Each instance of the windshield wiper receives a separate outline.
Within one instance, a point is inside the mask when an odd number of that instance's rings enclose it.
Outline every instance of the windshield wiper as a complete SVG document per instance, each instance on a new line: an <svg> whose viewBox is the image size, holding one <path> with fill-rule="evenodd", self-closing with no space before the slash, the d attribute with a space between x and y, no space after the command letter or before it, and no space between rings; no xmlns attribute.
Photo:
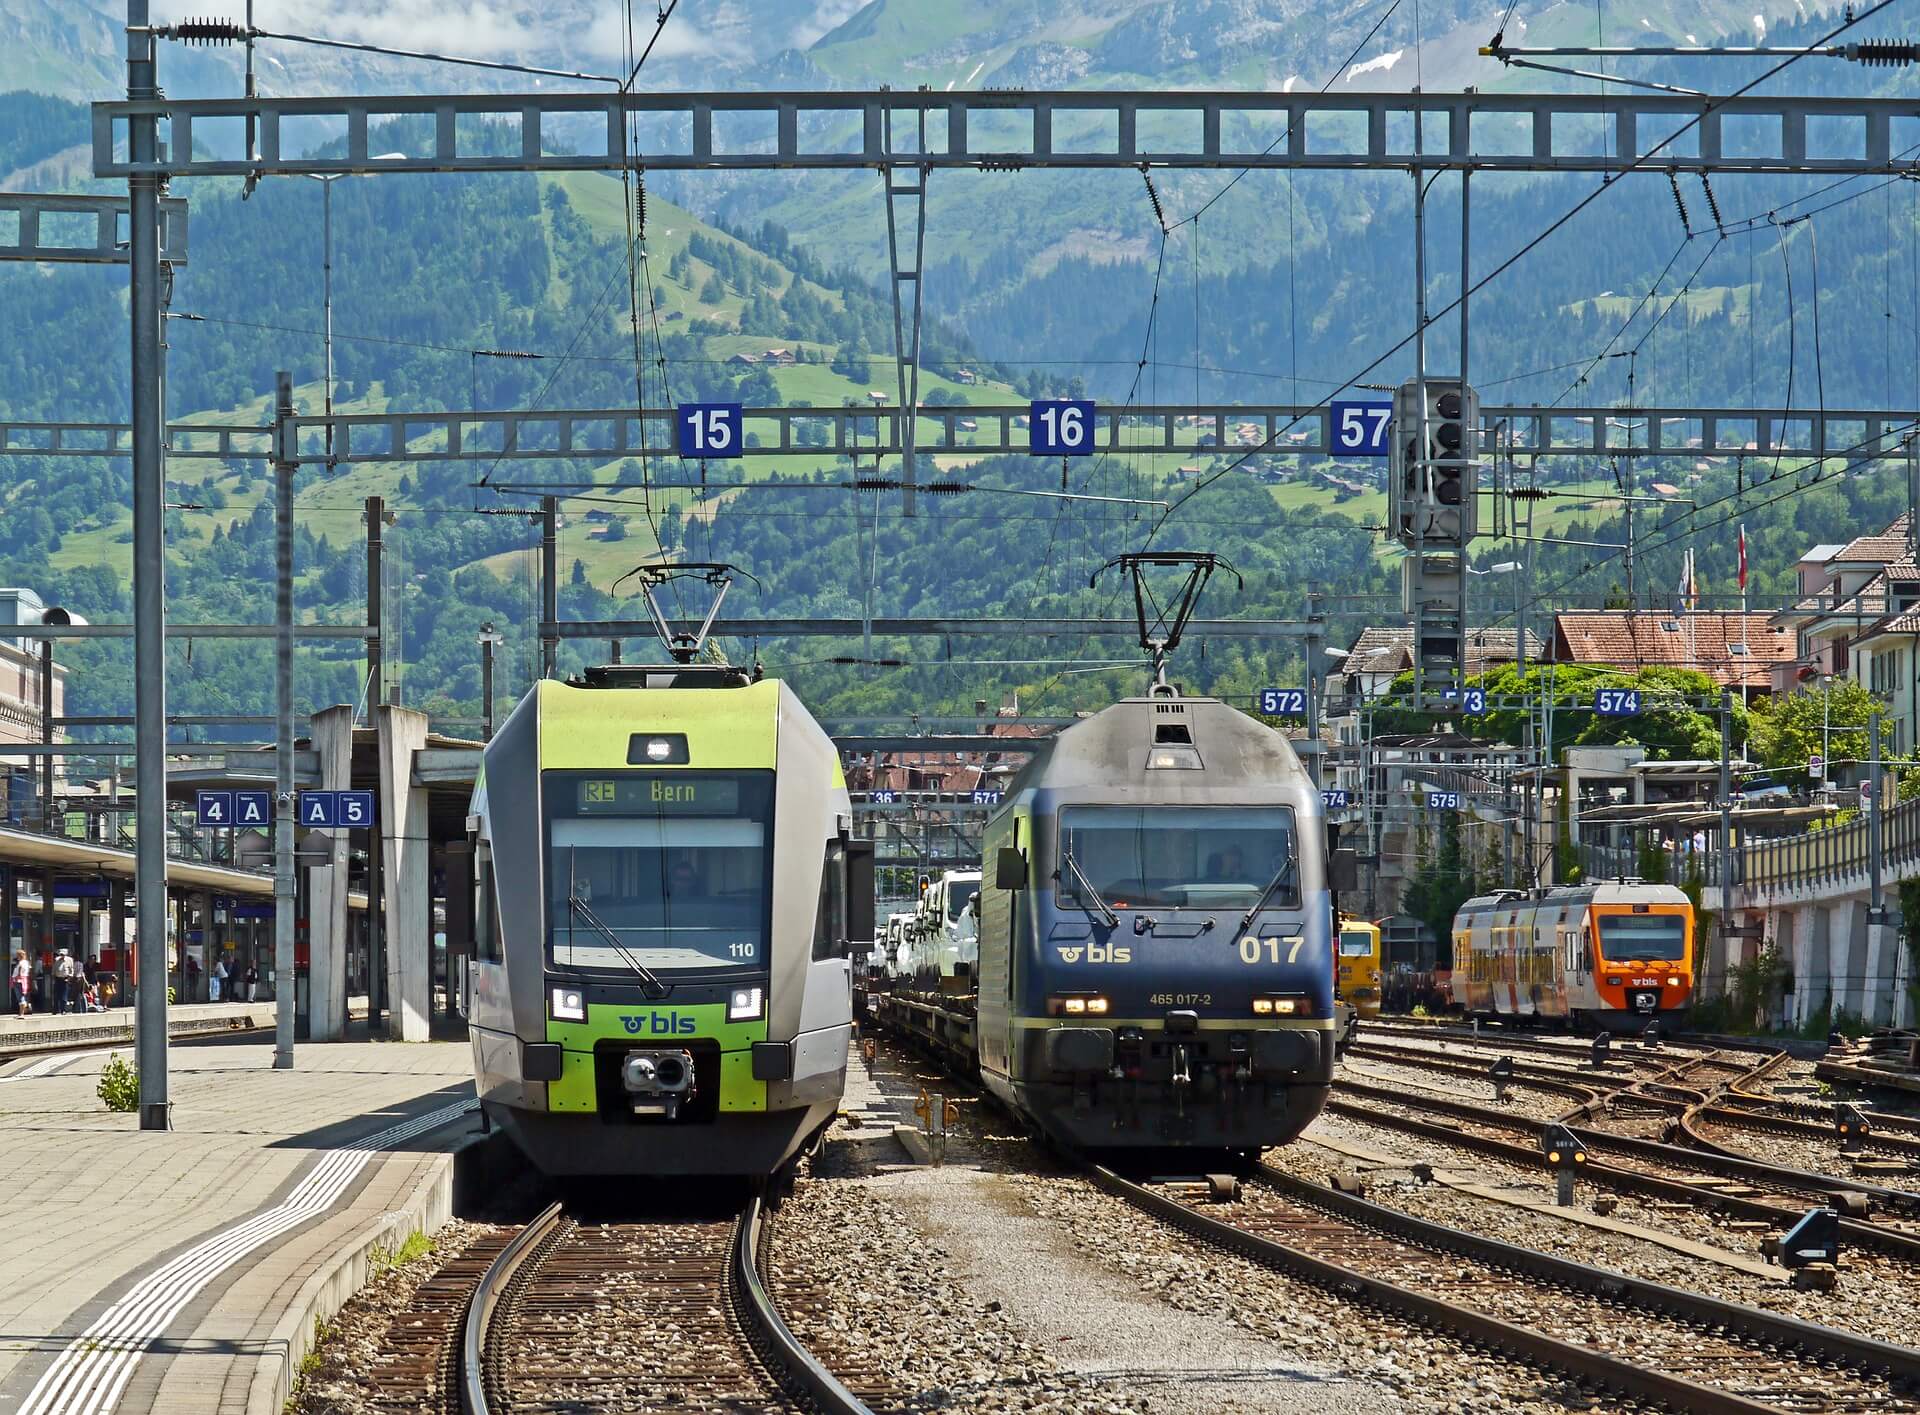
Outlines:
<svg viewBox="0 0 1920 1415"><path fill-rule="evenodd" d="M568 903L571 911L583 919L604 938L639 977L644 989L657 1000L665 998L669 991L659 978L642 964L607 925L598 918L587 904L576 895L569 894Z"/></svg>
<svg viewBox="0 0 1920 1415"><path fill-rule="evenodd" d="M1236 938L1243 936L1258 914L1266 905L1269 898L1284 884L1290 883L1294 869L1294 862L1289 860L1280 870L1243 917L1236 933Z"/></svg>
<svg viewBox="0 0 1920 1415"><path fill-rule="evenodd" d="M1109 927L1117 927L1119 922L1118 914L1109 906L1078 865L1073 853L1069 850L1063 854L1063 863L1073 875L1086 895L1097 905L1101 915Z"/></svg>

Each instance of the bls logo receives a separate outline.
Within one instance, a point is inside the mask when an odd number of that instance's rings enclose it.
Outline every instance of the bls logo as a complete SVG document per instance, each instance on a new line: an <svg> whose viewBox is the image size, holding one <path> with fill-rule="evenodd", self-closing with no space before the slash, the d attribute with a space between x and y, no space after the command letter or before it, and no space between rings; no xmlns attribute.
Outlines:
<svg viewBox="0 0 1920 1415"><path fill-rule="evenodd" d="M663 1014L655 1012L647 1014L625 1014L620 1018L624 1028L629 1035L645 1034L655 1036L692 1035L697 1029L693 1018L677 1014Z"/></svg>
<svg viewBox="0 0 1920 1415"><path fill-rule="evenodd" d="M1064 962L1071 964L1081 962L1083 954L1087 963L1116 964L1128 964L1131 960L1131 947L1116 945L1105 945L1094 943L1083 948L1075 947L1057 947L1056 951Z"/></svg>

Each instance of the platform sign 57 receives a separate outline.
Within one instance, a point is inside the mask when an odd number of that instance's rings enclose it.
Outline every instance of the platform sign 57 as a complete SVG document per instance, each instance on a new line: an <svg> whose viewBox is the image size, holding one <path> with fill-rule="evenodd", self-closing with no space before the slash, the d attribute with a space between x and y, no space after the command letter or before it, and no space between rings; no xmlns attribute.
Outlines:
<svg viewBox="0 0 1920 1415"><path fill-rule="evenodd" d="M1336 456L1384 457L1389 455L1393 406L1389 401L1335 401L1329 407L1330 438L1329 451Z"/></svg>

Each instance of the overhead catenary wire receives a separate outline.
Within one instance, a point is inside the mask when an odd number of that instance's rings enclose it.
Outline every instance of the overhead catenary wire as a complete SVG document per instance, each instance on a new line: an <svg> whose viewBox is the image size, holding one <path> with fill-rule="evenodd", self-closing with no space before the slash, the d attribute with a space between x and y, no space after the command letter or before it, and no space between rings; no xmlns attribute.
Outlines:
<svg viewBox="0 0 1920 1415"><path fill-rule="evenodd" d="M1701 113L1692 116L1617 173L1607 174L1604 180L1445 306L1428 314L1425 324L1429 327L1456 311L1461 302L1492 284L1615 186L1615 178L1646 168L1677 141L1698 126L1707 114L1765 83L1811 52L1816 45L1797 51L1724 97L1704 103ZM1156 522L1145 540L1149 546L1164 526L1187 503L1204 492L1221 477L1240 468L1251 456L1270 449L1275 439L1299 422L1298 414L1287 425L1200 480ZM1353 387L1418 337L1423 331L1417 329L1404 336L1339 385ZM1824 44L1890 6L1895 0L1882 0L1858 13L1850 13L1816 43ZM1324 408L1328 400L1323 397L1309 412Z"/></svg>

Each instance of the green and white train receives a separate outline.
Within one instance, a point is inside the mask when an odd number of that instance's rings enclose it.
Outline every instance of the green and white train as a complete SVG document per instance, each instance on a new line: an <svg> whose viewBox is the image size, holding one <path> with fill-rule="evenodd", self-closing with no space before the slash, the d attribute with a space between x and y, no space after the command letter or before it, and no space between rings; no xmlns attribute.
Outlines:
<svg viewBox="0 0 1920 1415"><path fill-rule="evenodd" d="M469 971L469 1023L481 1106L548 1175L770 1175L793 1161L830 1122L843 1093L851 1028L850 941L873 938L872 843L852 839L852 810L833 743L785 684L721 666L594 668L574 682L540 681L487 747L470 814L475 876L474 955Z"/></svg>

